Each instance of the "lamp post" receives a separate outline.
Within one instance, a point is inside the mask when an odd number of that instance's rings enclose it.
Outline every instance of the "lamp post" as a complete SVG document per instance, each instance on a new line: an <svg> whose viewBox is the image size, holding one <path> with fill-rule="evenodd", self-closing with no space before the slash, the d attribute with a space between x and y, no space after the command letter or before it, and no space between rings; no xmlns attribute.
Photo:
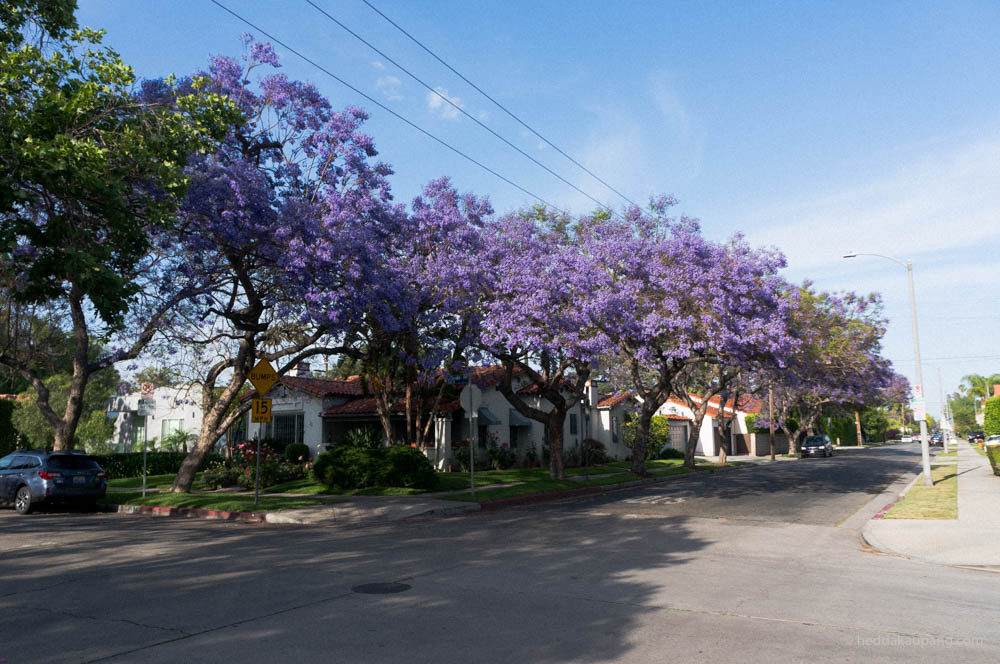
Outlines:
<svg viewBox="0 0 1000 664"><path fill-rule="evenodd" d="M915 392L917 398L923 399L923 385L917 321L913 275L912 261L908 260L904 262L892 257L869 253L851 253L843 256L843 258L854 258L858 256L872 256L886 259L903 266L907 272L911 313L912 330L914 347L915 369L915 377L916 381ZM923 484L928 487L933 485L930 466L929 444L925 414L923 418L919 420L920 430L923 473Z"/></svg>

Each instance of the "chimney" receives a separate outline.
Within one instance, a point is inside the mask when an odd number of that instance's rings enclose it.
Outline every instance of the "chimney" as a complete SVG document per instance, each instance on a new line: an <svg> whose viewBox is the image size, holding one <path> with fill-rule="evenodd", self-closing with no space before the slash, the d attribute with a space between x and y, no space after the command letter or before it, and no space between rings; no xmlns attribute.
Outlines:
<svg viewBox="0 0 1000 664"><path fill-rule="evenodd" d="M588 380L585 384L585 398L586 402L589 407L596 407L599 400L598 390L593 380Z"/></svg>
<svg viewBox="0 0 1000 664"><path fill-rule="evenodd" d="M301 362L296 365L294 373L295 377L311 377L310 364L307 362Z"/></svg>

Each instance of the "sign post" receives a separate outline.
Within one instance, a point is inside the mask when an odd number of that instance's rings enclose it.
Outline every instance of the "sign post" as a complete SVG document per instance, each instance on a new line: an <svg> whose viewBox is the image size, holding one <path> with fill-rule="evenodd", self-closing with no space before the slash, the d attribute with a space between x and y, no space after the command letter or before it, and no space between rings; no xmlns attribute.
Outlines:
<svg viewBox="0 0 1000 664"><path fill-rule="evenodd" d="M155 415L155 399L149 398L140 398L138 404L137 415L144 418L143 433L143 471L142 496L145 497L147 489L147 452L148 430L148 420L149 416ZM147 395L152 393L152 385L148 383L144 383L142 387L142 393Z"/></svg>
<svg viewBox="0 0 1000 664"><path fill-rule="evenodd" d="M469 442L470 464L470 484L472 495L475 496L475 478L474 474L475 452L475 430L474 423L477 413L482 401L482 392L478 387L470 383L463 388L460 394L460 400L461 406L468 416L469 420Z"/></svg>
<svg viewBox="0 0 1000 664"><path fill-rule="evenodd" d="M270 423L272 419L272 400L263 398L279 380L277 373L266 358L262 358L249 373L248 377L261 398L252 399L252 423ZM259 427L255 436L256 444L256 464L254 505L259 504L261 441Z"/></svg>

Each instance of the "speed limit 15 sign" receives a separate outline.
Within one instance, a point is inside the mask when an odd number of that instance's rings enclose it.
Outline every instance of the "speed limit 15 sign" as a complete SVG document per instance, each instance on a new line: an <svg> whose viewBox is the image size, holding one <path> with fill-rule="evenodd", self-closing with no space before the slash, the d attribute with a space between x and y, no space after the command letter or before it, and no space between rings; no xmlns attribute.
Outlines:
<svg viewBox="0 0 1000 664"><path fill-rule="evenodd" d="M272 420L272 400L267 398L258 398L252 400L252 423L270 423Z"/></svg>

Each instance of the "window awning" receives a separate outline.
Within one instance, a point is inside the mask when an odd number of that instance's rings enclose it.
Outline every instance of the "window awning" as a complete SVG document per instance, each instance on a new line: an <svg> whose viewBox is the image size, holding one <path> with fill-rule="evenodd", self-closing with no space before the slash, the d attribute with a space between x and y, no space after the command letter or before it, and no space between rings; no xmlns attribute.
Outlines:
<svg viewBox="0 0 1000 664"><path fill-rule="evenodd" d="M500 425L501 423L498 417L494 414L486 407L481 407L477 410L480 425L486 424L487 425Z"/></svg>
<svg viewBox="0 0 1000 664"><path fill-rule="evenodd" d="M509 411L509 422L511 427L531 427L531 421L514 408L510 408Z"/></svg>

